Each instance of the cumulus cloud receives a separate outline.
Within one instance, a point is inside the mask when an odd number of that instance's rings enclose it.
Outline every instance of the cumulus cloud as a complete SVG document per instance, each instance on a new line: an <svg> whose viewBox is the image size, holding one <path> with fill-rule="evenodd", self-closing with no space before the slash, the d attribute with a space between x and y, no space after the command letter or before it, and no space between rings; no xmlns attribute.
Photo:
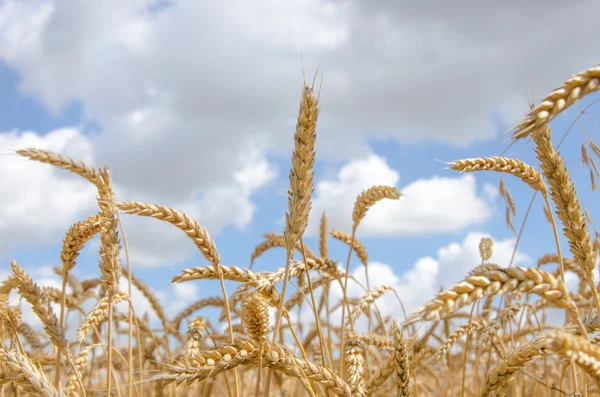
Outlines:
<svg viewBox="0 0 600 397"><path fill-rule="evenodd" d="M155 195L138 198L125 189L123 194L131 199L151 202L154 198L157 204L169 206L192 217L213 236L218 235L224 226L232 226L241 231L252 222L256 207L251 199L253 194L277 178L277 170L261 155L255 153L246 157L245 161L233 175L220 184L216 184L205 190L197 197L191 197L187 200L177 200L163 202ZM130 257L133 264L148 267L179 263L190 257L197 248L193 243L182 231L167 223L144 217L130 216L122 216L123 225L127 234Z"/></svg>
<svg viewBox="0 0 600 397"><path fill-rule="evenodd" d="M0 158L0 203L0 248L9 250L19 245L55 242L59 235L67 230L71 224L94 213L96 190L88 181L76 175L72 175L59 168L26 159L15 154L7 154L8 149L13 150L34 147L73 156L78 159L91 163L94 159L92 150L88 140L76 129L68 128L53 131L43 136L32 132L10 132L0 133L0 145L4 153Z"/></svg>
<svg viewBox="0 0 600 397"><path fill-rule="evenodd" d="M454 231L482 222L489 217L491 210L478 191L474 178L471 174L458 177L435 177L417 180L399 189L403 194L399 201L391 200L383 200L371 208L361 223L359 231L361 236L388 235L410 235ZM319 181L316 186L312 212L308 232L314 235L317 231L320 214L325 211L332 227L350 230L352 225L352 211L356 197L360 192L375 185L385 185L396 186L400 179L400 174L388 165L386 159L374 154L364 158L351 161L341 168L336 178Z"/></svg>
<svg viewBox="0 0 600 397"><path fill-rule="evenodd" d="M408 312L434 298L440 288L448 288L463 279L467 273L481 263L478 246L481 238L490 235L470 231L461 242L452 243L440 248L435 256L419 258L409 270L399 275L393 264L374 263L373 266L369 265L371 288L383 284L393 286L398 293ZM514 239L506 239L502 240L494 240L493 254L490 261L504 267L509 265L514 245ZM399 316L399 305L394 295L389 295L381 304L380 309L387 315L394 315ZM520 265L530 264L531 260L526 254L518 252L515 259L515 264ZM365 280L364 269L359 268L354 271L356 278L364 284ZM353 294L362 296L359 287L354 286Z"/></svg>
<svg viewBox="0 0 600 397"><path fill-rule="evenodd" d="M0 248L8 250L29 244L56 243L74 222L81 220L98 211L96 201L97 192L94 186L82 178L59 168L26 159L17 155L5 153L0 157L0 199L3 204L0 209ZM195 218L212 234L218 234L223 227L230 225L243 230L252 220L256 209L250 197L277 177L277 172L273 164L267 161L262 151L249 148L243 157L237 160L237 166L229 177L204 189L196 189L196 194L168 202L160 201L160 194L150 194L145 196L123 184L119 174L113 172L114 187L118 200L136 200L171 206ZM183 233L172 226L152 219L129 216L122 216L133 265L152 266L184 261L194 252L194 245ZM97 166L90 138L74 128L63 128L42 135L32 132L0 132L0 145L4 152L31 147L48 150L82 161L91 166ZM161 181L155 181L157 191L161 190ZM91 245L99 245L96 240Z"/></svg>
<svg viewBox="0 0 600 397"><path fill-rule="evenodd" d="M451 243L438 249L435 255L418 258L404 273L400 271L397 264L374 262L369 262L369 281L371 290L383 285L392 287L394 291L388 291L375 302L383 317L390 316L401 321L404 320L404 308L408 317L413 310L433 299L441 288L446 289L463 280L467 273L481 263L478 245L482 237L490 237L487 233L469 232L462 241ZM498 240L494 239L493 253L491 261L505 267L510 263L515 240L511 239ZM362 298L365 294L366 278L364 268L361 264L350 272L358 282L348 281L348 297L353 298ZM293 312L294 319L305 324L314 323L314 316L308 305L299 312ZM341 288L335 282L330 289L331 307L337 305L343 296ZM519 251L515 257L515 264L528 266L532 263L528 255ZM363 316L354 326L360 332L367 330L367 319ZM332 313L333 323L339 323L341 319L341 308Z"/></svg>
<svg viewBox="0 0 600 397"><path fill-rule="evenodd" d="M595 64L595 55L589 51L597 34L596 19L600 4L590 1L571 3L516 2L488 7L466 0L450 8L441 0L419 4L362 1L291 0L280 6L276 2L229 0L210 7L203 2L181 0L157 7L154 0L116 1L88 4L43 0L27 1L5 1L0 8L0 59L22 75L21 93L39 98L56 112L75 99L81 103L87 117L100 122L103 132L96 137L97 159L110 165L128 187L161 195L165 199L188 196L198 187L217 183L237 170L236 159L253 143L286 155L289 151L301 86L301 59L310 71L319 66L324 70L319 155L346 159L369 153L363 142L367 134L404 141L440 141L460 145L491 138L496 131L489 114L496 111L513 122L528 108L525 95L532 80L536 92L546 93L568 75ZM539 43L553 43L541 58L532 48L543 49ZM547 26L561 26L549 33ZM156 181L162 181L162 189L156 189Z"/></svg>

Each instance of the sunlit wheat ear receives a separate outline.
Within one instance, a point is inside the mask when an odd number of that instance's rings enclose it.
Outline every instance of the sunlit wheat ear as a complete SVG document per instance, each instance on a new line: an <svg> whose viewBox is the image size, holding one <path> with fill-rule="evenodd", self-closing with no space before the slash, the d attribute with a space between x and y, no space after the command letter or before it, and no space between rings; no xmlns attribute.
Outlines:
<svg viewBox="0 0 600 397"><path fill-rule="evenodd" d="M552 93L545 97L540 104L532 109L529 113L513 130L512 137L515 139L520 139L528 137L535 128L543 127L563 111L587 95L600 89L600 64L572 76L560 86L554 89Z"/></svg>
<svg viewBox="0 0 600 397"><path fill-rule="evenodd" d="M304 86L294 140L294 149L292 155L292 165L289 176L290 186L288 193L288 213L286 213L286 223L284 231L284 235L287 250L291 252L302 236L307 226L311 203L311 199L314 188L314 171L316 132L316 125L319 113L318 100L311 87Z"/></svg>
<svg viewBox="0 0 600 397"><path fill-rule="evenodd" d="M84 373L85 368L88 362L88 356L91 350L96 346L93 345L84 347L75 357L74 360L74 365L78 373L80 374ZM68 396L76 396L80 389L79 383L75 372L69 376L65 390Z"/></svg>
<svg viewBox="0 0 600 397"><path fill-rule="evenodd" d="M187 339L185 347L185 357L196 357L200 355L201 349L201 345L204 338L203 334L206 328L206 322L202 316L199 316L189 322L188 325Z"/></svg>
<svg viewBox="0 0 600 397"><path fill-rule="evenodd" d="M497 314L495 318L488 323L480 332L478 340L478 344L477 348L481 348L485 345L488 345L491 341L497 334L500 330L503 327L514 318L524 305L520 303L517 303L506 308Z"/></svg>
<svg viewBox="0 0 600 397"><path fill-rule="evenodd" d="M328 226L327 217L324 211L320 220L319 231L319 240L320 256L323 258L329 258L328 246L327 235L328 230Z"/></svg>
<svg viewBox="0 0 600 397"><path fill-rule="evenodd" d="M79 253L90 239L100 232L102 219L101 215L96 214L81 222L78 222L71 226L66 235L63 241L61 254L62 272L67 273L72 270Z"/></svg>
<svg viewBox="0 0 600 397"><path fill-rule="evenodd" d="M267 340L270 326L269 321L269 306L265 298L259 292L252 292L242 299L242 320L247 333L250 335L251 339L257 343L259 347L259 354L257 370L258 370L258 375L256 380L255 395L259 396L262 371L263 352L264 344Z"/></svg>
<svg viewBox="0 0 600 397"><path fill-rule="evenodd" d="M64 393L58 391L48 378L46 374L42 371L26 356L15 350L6 350L0 347L0 361L5 365L6 376L10 377L16 380L19 385L27 391L33 391L32 395L37 395L47 397L67 397Z"/></svg>
<svg viewBox="0 0 600 397"><path fill-rule="evenodd" d="M77 331L77 341L81 344L94 327L95 327L105 320L109 309L109 305L115 305L120 302L128 299L127 295L122 291L117 291L112 297L108 295L99 300L80 325Z"/></svg>
<svg viewBox="0 0 600 397"><path fill-rule="evenodd" d="M267 340L269 329L269 306L265 298L260 293L253 292L245 297L242 301L242 319L247 332L253 340L260 343Z"/></svg>
<svg viewBox="0 0 600 397"><path fill-rule="evenodd" d="M575 362L581 368L593 378L596 382L600 382L600 347L583 337L574 335L563 331L557 331L551 334L551 348L559 354L568 358Z"/></svg>
<svg viewBox="0 0 600 397"><path fill-rule="evenodd" d="M101 226L100 233L100 240L101 244L100 253L100 261L99 265L101 272L102 287L106 289L109 296L115 295L119 288L119 282L122 272L122 267L119 260L120 244L117 230L118 222L116 217L117 209L115 206L115 196L112 187L112 179L111 174L108 168L104 168L99 176L98 188L99 198L98 204L101 210L104 221Z"/></svg>
<svg viewBox="0 0 600 397"><path fill-rule="evenodd" d="M528 363L535 358L542 354L542 349L548 346L552 340L547 334L543 333L529 341L525 341L519 346L510 350L504 358L500 359L488 374L484 389L481 396L486 397L495 392L498 396L507 387L514 377L515 373L522 369Z"/></svg>
<svg viewBox="0 0 600 397"><path fill-rule="evenodd" d="M401 194L395 187L387 186L374 186L362 192L356 199L352 215L353 223L353 229L357 228L360 222L365 216L369 208L379 201L386 199L391 199L396 200L400 198Z"/></svg>
<svg viewBox="0 0 600 397"><path fill-rule="evenodd" d="M404 339L402 329L398 322L394 321L392 324L392 333L394 341L394 356L396 367L396 373L397 375L396 384L397 397L410 397L412 394L412 387L410 377L409 363L408 344Z"/></svg>
<svg viewBox="0 0 600 397"><path fill-rule="evenodd" d="M366 382L364 378L365 374L364 349L362 342L358 340L348 340L345 345L345 356L347 367L347 381L352 391L354 397L362 397L366 396Z"/></svg>
<svg viewBox="0 0 600 397"><path fill-rule="evenodd" d="M552 225L553 223L553 219L552 215L551 210L548 206L544 205L543 208L544 215L547 221Z"/></svg>
<svg viewBox="0 0 600 397"><path fill-rule="evenodd" d="M363 313L367 311L369 307L375 303L375 301L388 291L393 289L389 286L385 285L382 285L370 291L361 299L359 303L350 316L350 321L353 322Z"/></svg>
<svg viewBox="0 0 600 397"><path fill-rule="evenodd" d="M580 267L586 272L588 284L592 290L595 301L596 309L600 312L600 302L595 285L593 272L596 265L596 254L594 250L586 221L572 180L563 159L553 146L549 127L544 126L532 132L532 137L536 145L535 150L544 175L548 182L552 199L556 207L556 212L564 227L563 230L574 258Z"/></svg>
<svg viewBox="0 0 600 397"><path fill-rule="evenodd" d="M364 345L375 346L381 350L385 350L389 351L393 350L393 341L385 336L374 333L375 332L358 334L350 331L347 335L347 340L357 340L361 341Z"/></svg>
<svg viewBox="0 0 600 397"><path fill-rule="evenodd" d="M164 371L151 379L152 382L157 382L163 387L170 384L184 384L188 385L208 379L212 378L225 371L231 370L242 364L249 364L256 363L258 356L258 349L255 342L242 341L234 345L228 346L222 346L213 350L202 350L199 355L192 357L184 357L172 363L164 365Z"/></svg>
<svg viewBox="0 0 600 397"><path fill-rule="evenodd" d="M276 316L273 335L273 342L277 341L284 308L284 302L286 295L293 251L296 245L300 241L307 227L311 205L311 200L314 189L314 171L316 132L316 126L319 113L318 99L311 87L304 85L302 93L294 140L294 148L292 154L292 164L289 175L290 187L288 191L288 211L285 215L284 237L287 254L285 271L283 277L283 284L281 292L282 298L279 303ZM266 380L265 397L269 395L270 380L272 372L270 370ZM315 311L316 327L320 327L318 315ZM311 288L310 297L314 302L314 295ZM307 277L310 283L310 275L306 274Z"/></svg>
<svg viewBox="0 0 600 397"><path fill-rule="evenodd" d="M19 329L22 323L22 314L19 306L10 306L5 303L0 302L0 334L4 333L7 329L9 335L14 338L19 338Z"/></svg>
<svg viewBox="0 0 600 397"><path fill-rule="evenodd" d="M493 252L493 241L491 238L487 237L483 237L480 241L479 246L479 250L481 258L483 263L487 262L491 257Z"/></svg>
<svg viewBox="0 0 600 397"><path fill-rule="evenodd" d="M465 159L449 163L451 169L461 172L490 171L509 173L519 178L533 189L544 194L547 190L541 174L531 166L520 160L504 157L494 157Z"/></svg>
<svg viewBox="0 0 600 397"><path fill-rule="evenodd" d="M34 283L31 278L14 260L10 262L13 275L18 282L18 288L21 294L27 301L31 305L34 312L41 321L48 336L55 347L62 349L67 349L68 342L64 335L64 330L60 328L58 320L53 311L48 301L44 296L39 286Z"/></svg>
<svg viewBox="0 0 600 397"><path fill-rule="evenodd" d="M367 396L374 395L386 381L396 370L396 353L394 350L387 359L371 376L366 382L366 386Z"/></svg>
<svg viewBox="0 0 600 397"><path fill-rule="evenodd" d="M95 185L97 185L100 172L98 169L91 168L82 162L44 150L33 148L17 150L17 154L35 161L53 165L75 173L85 178Z"/></svg>
<svg viewBox="0 0 600 397"><path fill-rule="evenodd" d="M166 222L170 223L184 232L195 244L206 259L214 265L219 265L220 261L220 257L215 244L211 239L207 230L201 227L199 223L186 214L164 206L149 204L138 202L115 202L117 208L129 214L150 217Z"/></svg>
<svg viewBox="0 0 600 397"><path fill-rule="evenodd" d="M332 229L330 233L332 237L347 244L352 246L352 248L355 252L363 265L368 265L368 254L364 246L360 241L348 234L336 229Z"/></svg>
<svg viewBox="0 0 600 397"><path fill-rule="evenodd" d="M508 268L496 269L481 272L476 275L468 276L461 282L449 289L439 293L436 298L416 310L412 322L416 319L433 320L438 319L482 298L510 292L536 293L557 307L573 310L574 305L562 280L556 278L550 273L542 271L536 268L526 268L513 266Z"/></svg>
<svg viewBox="0 0 600 397"><path fill-rule="evenodd" d="M442 344L433 357L436 358L440 358L447 354L457 341L464 335L472 333L481 331L485 326L487 324L485 320L481 319L473 319L468 323L464 324L456 328L447 338Z"/></svg>

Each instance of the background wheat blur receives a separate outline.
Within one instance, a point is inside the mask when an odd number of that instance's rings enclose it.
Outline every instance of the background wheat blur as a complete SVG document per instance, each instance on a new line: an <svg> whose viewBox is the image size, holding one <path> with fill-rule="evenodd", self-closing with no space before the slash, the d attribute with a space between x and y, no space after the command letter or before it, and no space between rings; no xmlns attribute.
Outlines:
<svg viewBox="0 0 600 397"><path fill-rule="evenodd" d="M548 123L576 102L600 89L600 65L574 75L545 97L510 131L514 141L530 137L538 163L528 164L514 157L492 156L452 161L447 167L458 172L488 171L516 177L542 199L535 202L545 214L554 239L539 242L549 250L533 267L522 267L509 263L491 263L495 241L486 237L479 242L480 260L460 282L444 290L412 312L384 316L376 304L383 295L392 294L402 301L403 292L386 285L370 286L368 252L356 235L372 208L387 200L403 206L403 193L393 186L376 185L357 194L349 230L329 229L327 213L320 214L319 246L308 247L303 238L311 214L320 105L314 83L303 85L293 143L289 177L288 204L284 229L270 234L250 254L252 263L268 250L280 247L282 268L256 272L249 267L222 265L219 250L208 230L185 212L155 203L122 200L114 191L110 167L101 168L45 150L24 147L15 152L21 157L76 174L96 189L98 210L66 230L56 274L63 280L60 288L37 286L36 277L20 267L18 257L10 260L11 275L0 284L0 380L2 396L107 396L388 396L580 396L600 395L600 339L595 335L600 327L597 270L600 239L592 229L589 214L581 205L568 168ZM217 283L220 295L191 302L179 313L166 313L164 302L130 269L126 230L121 227L122 216L145 216L169 224L194 243L206 264L173 273L172 283ZM100 236L97 277L83 280L74 275L79 253L94 236ZM131 286L141 291L161 324L156 328L134 310ZM596 164L600 151L592 138L581 149L583 161L590 171L592 189L599 174ZM8 299L14 293L26 301L44 326L42 333L23 320L20 307ZM511 228L516 205L502 178L498 190L506 202L507 223ZM335 258L329 256L328 241L331 237L347 245L347 256ZM350 273L350 262L355 254L366 270L364 284ZM311 313L309 322L296 321L290 313L298 309ZM358 300L348 295L348 286L357 285L364 291ZM552 307L564 311L563 322L546 313ZM568 273L577 278L577 288L569 291L566 282ZM218 308L220 316L202 315L208 307ZM78 322L69 321L73 312L80 314ZM129 280L126 287L121 286L121 276ZM226 283L234 283L235 289L226 289ZM331 292L341 290L341 299Z"/></svg>

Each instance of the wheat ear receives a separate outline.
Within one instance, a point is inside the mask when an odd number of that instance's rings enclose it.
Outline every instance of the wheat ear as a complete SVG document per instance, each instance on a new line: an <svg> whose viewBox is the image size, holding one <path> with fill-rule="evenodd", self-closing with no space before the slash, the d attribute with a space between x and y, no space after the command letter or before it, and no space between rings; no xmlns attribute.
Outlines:
<svg viewBox="0 0 600 397"><path fill-rule="evenodd" d="M596 254L592 244L587 224L578 198L576 194L575 187L563 159L555 149L551 139L549 127L544 126L533 131L532 137L536 145L536 153L544 175L548 182L552 199L556 207L556 212L564 227L564 234L569 242L569 246L575 260L581 268L585 271L590 288L591 288L597 311L600 313L600 301L595 284L593 271L596 265ZM559 260L562 261L562 256L559 251Z"/></svg>
<svg viewBox="0 0 600 397"><path fill-rule="evenodd" d="M536 128L545 126L559 114L579 100L592 93L600 89L600 65L597 65L572 76L562 84L556 88L547 96L542 101L539 105L531 109L529 113L513 130L512 137L515 139L520 139L528 137L532 132Z"/></svg>

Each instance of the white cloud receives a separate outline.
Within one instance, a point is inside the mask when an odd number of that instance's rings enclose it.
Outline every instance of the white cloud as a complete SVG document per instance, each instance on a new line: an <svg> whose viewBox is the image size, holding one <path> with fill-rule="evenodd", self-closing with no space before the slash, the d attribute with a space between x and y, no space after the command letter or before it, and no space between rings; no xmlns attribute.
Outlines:
<svg viewBox="0 0 600 397"><path fill-rule="evenodd" d="M499 191L497 186L492 184L488 182L486 182L483 187L483 191L485 195L489 200L493 200L499 196Z"/></svg>
<svg viewBox="0 0 600 397"><path fill-rule="evenodd" d="M463 1L454 10L441 1L397 6L392 2L294 0L289 2L228 0L211 7L196 1L178 1L156 10L152 0L138 0L125 3L114 0L86 4L40 0L27 2L6 0L0 8L0 58L22 75L21 92L39 99L56 111L76 99L82 104L86 116L101 123L104 132L96 137L97 159L109 165L129 188L158 195L165 200L188 196L235 173L237 159L252 142L287 155L292 144L293 125L287 123L297 112L301 80L301 62L307 65L307 81L318 66L324 71L319 143L319 155L347 159L368 153L363 141L367 134L404 141L439 141L462 144L491 138L496 130L488 114L496 110L514 122L527 107L525 95L532 79L536 92L544 94L569 75L595 64L593 49L599 3L592 2L564 3L539 13L542 2L522 2L491 8ZM541 43L552 43L553 49L540 57L533 50ZM562 26L549 34L546 26Z"/></svg>
<svg viewBox="0 0 600 397"><path fill-rule="evenodd" d="M199 198L169 202L161 202L159 197L153 196L138 198L127 191L123 192L133 200L149 202L162 205L169 206L188 215L193 218L214 237L219 234L223 227L230 225L242 230L252 221L256 209L251 199L252 195L275 179L277 173L273 166L260 153L254 152L243 161L242 167L235 171L230 181L213 186L205 190ZM170 265L184 261L197 249L193 243L182 231L167 223L145 217L122 215L121 217L128 241L128 246L131 260L134 265L150 267L161 265Z"/></svg>
<svg viewBox="0 0 600 397"><path fill-rule="evenodd" d="M400 321L404 321L404 314L399 300L400 298L408 316L417 308L434 298L441 288L448 289L465 278L469 271L478 266L481 262L478 246L481 239L490 235L474 232L469 232L462 241L449 244L438 249L436 255L419 258L414 264L403 273L393 264L374 262L369 262L369 280L371 289L384 285L390 286L397 292L398 296L392 291L388 291L375 302L383 317L391 316ZM491 260L503 267L508 266L514 245L515 239L494 240L493 253ZM365 294L366 279L363 265L358 265L350 272L363 287L349 279L348 296L352 298L362 298ZM292 314L296 323L298 317L305 325L304 330L311 327L305 326L314 322L314 314L306 304L299 314L296 310ZM330 292L330 304L333 308L342 298L342 291L338 284L333 283ZM515 260L515 265L527 265L531 264L530 256L518 251ZM355 325L355 329L360 332L366 331L367 321L363 315ZM340 323L341 308L332 314L332 323Z"/></svg>
<svg viewBox="0 0 600 397"><path fill-rule="evenodd" d="M30 160L14 154L4 153L0 158L0 202L0 248L6 250L29 244L57 243L72 224L97 212L96 189L92 184L80 177L60 168ZM113 171L114 187L118 201L135 200L170 206L193 217L214 236L224 227L230 225L243 229L252 221L255 211L251 196L276 178L277 172L273 165L266 160L264 152L249 147L244 156L238 159L237 166L229 177L204 189L196 189L196 194L170 201L161 201L161 194L142 194L122 184L120 175ZM133 265L153 266L183 261L194 252L194 245L181 231L172 226L153 219L122 215ZM97 166L90 139L75 128L63 128L41 135L31 132L12 132L0 133L0 146L6 152L31 147L44 149L82 161L92 167ZM161 191L161 180L155 182L157 191ZM96 240L91 245L99 245Z"/></svg>
<svg viewBox="0 0 600 397"><path fill-rule="evenodd" d="M75 222L94 213L96 190L92 184L77 175L69 175L69 172L50 165L29 160L15 154L3 154L0 158L0 203L0 244L2 249L11 249L18 245L53 242ZM93 164L93 153L87 139L76 129L59 129L42 136L31 132L18 133L14 132L0 133L0 146L3 152L31 147L44 149L80 159Z"/></svg>
<svg viewBox="0 0 600 397"><path fill-rule="evenodd" d="M383 200L371 208L361 223L359 230L360 235L403 235L455 231L486 220L490 214L489 206L478 193L474 177L470 174L454 178L438 177L417 180L404 187L399 188L403 195L399 200ZM325 210L332 227L350 231L352 223L352 210L358 194L374 185L385 185L396 186L400 178L399 173L391 168L384 158L373 155L365 158L351 161L341 168L336 178L332 180L323 180L317 183L308 231L313 235L317 232L319 215Z"/></svg>
<svg viewBox="0 0 600 397"><path fill-rule="evenodd" d="M452 243L440 248L434 257L422 257L415 262L410 269L400 275L393 265L374 262L369 264L370 283L372 288L381 285L390 285L397 291L408 313L435 297L441 287L446 289L463 280L467 273L481 263L478 245L482 237L490 235L470 231L461 242ZM490 261L504 267L508 266L514 245L514 239L507 239L503 240L494 240L493 253ZM393 315L402 319L399 303L394 295L390 293L385 295L379 306L383 315ZM515 264L519 265L530 264L530 258L519 251L516 256ZM365 280L363 267L359 267L352 272L356 278L364 284ZM358 286L354 286L352 296L360 296L365 295Z"/></svg>

